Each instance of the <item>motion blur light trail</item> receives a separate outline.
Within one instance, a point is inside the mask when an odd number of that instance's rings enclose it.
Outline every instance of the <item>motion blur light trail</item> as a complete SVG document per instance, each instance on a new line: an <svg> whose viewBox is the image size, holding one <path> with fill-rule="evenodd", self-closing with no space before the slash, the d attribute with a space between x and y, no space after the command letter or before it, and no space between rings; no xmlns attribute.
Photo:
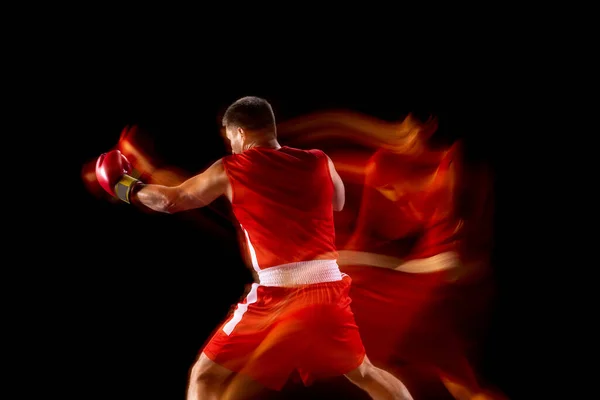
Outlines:
<svg viewBox="0 0 600 400"><path fill-rule="evenodd" d="M193 175L188 171L172 166L167 166L154 150L151 135L143 131L137 126L125 126L122 131L116 144L111 149L103 149L100 153L116 149L126 156L134 168L132 175L146 183L172 186L180 184ZM81 172L83 182L87 190L95 197L105 199L113 203L123 203L119 200L107 194L98 183L95 173L97 157L83 164ZM226 229L222 224L210 218L207 214L196 209L185 213L185 217L191 219L204 229L210 231L212 235L227 238L231 238L231 230ZM207 206L220 217L229 221L231 216L213 205ZM156 212L146 208L138 208L140 211L151 214Z"/></svg>
<svg viewBox="0 0 600 400"><path fill-rule="evenodd" d="M352 111L336 110L313 113L278 123L278 137L281 144L305 149L316 148L323 150L333 161L346 187L346 207L335 215L336 239L340 250L344 250L355 233L361 214L367 212L385 245L377 248L378 255L396 257L400 260L410 252L410 235L427 230L428 237L420 251L428 251L443 229L432 222L436 217L442 222L447 214L457 212L461 214L449 241L458 233L466 240L456 247L463 257L475 262L488 258L492 234L491 218L493 207L490 174L484 168L469 169L461 161L462 148L460 140L444 153L453 161L442 168L439 154L421 145L438 130L438 120L433 117L423 121L410 114L398 121L390 122ZM369 354L383 362L399 363L389 357L395 350L380 343L396 343L401 335L404 357L414 348L414 355L410 361L418 364L436 350L422 339L428 335L440 339L434 332L457 326L463 331L457 337L456 351L478 351L479 331L485 328L487 308L493 285L478 277L466 279L463 275L423 277L428 274L396 272L381 268L355 268L350 264L346 271L354 280L351 295L356 316ZM151 137L135 126L124 128L115 146L128 158L136 171L136 177L147 183L177 185L193 175L189 171L166 165L152 145ZM201 210L184 214L198 223L199 228L230 239L231 231L224 228L223 222L232 222L230 215L216 208L208 207L223 218L220 224ZM95 178L95 158L82 167L82 180L92 195L118 203L101 188ZM380 163L377 172L380 182L364 184L368 173L372 173L374 156L386 153L388 162ZM473 381L478 380L469 364L452 361L460 374ZM382 202L380 206L366 203L362 195L371 188ZM257 351L257 355L277 339L275 334ZM490 391L487 398L504 399L500 392ZM442 374L448 387L459 385ZM427 386L416 379L412 384L414 388ZM452 310L448 309L449 301L456 305ZM386 309L393 310L387 315L380 314ZM399 254L384 254L391 249ZM423 340L430 351L423 350ZM435 362L426 367L439 367ZM479 326L473 329L474 319ZM454 352L451 357L462 357ZM242 247L246 242L240 237Z"/></svg>

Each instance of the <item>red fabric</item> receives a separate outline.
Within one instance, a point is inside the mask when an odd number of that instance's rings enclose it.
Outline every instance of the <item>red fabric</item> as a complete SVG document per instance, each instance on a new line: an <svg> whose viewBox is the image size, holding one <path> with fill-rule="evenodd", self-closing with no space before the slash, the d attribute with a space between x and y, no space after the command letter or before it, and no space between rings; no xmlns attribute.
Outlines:
<svg viewBox="0 0 600 400"><path fill-rule="evenodd" d="M267 287L254 284L253 288L230 317L208 342L203 351L213 361L231 370L244 374L274 390L280 390L293 372L297 371L306 385L317 379L342 375L358 367L364 358L364 348L350 306L351 301L348 295L352 280L345 275L342 281L299 286L294 288ZM239 321L235 325L232 320Z"/></svg>
<svg viewBox="0 0 600 400"><path fill-rule="evenodd" d="M234 214L247 236L250 254L255 251L257 265L253 265L257 270L294 262L322 259L337 259L332 205L333 185L326 156L321 150L302 150L283 146L279 150L258 147L224 158L224 164L233 189L232 205Z"/></svg>

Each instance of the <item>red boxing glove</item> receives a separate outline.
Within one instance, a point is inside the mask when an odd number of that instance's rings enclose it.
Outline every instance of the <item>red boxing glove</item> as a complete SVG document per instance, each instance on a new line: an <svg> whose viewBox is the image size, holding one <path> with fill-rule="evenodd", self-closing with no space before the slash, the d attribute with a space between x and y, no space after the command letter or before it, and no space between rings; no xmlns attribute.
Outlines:
<svg viewBox="0 0 600 400"><path fill-rule="evenodd" d="M103 154L98 158L95 171L97 179L102 188L110 194L130 204L130 196L135 186L141 182L137 179L129 175L133 170L132 166L125 156L118 150L114 150Z"/></svg>

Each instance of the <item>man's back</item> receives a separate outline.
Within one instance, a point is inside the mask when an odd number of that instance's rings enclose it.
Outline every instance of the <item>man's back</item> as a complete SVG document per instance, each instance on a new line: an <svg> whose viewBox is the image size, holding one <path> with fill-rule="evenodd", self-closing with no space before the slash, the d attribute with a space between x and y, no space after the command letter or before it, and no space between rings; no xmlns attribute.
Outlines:
<svg viewBox="0 0 600 400"><path fill-rule="evenodd" d="M263 147L255 147L238 154L225 157L223 163L232 187L232 205L233 211L246 237L253 266L256 270L303 261L337 259L332 199L333 193L333 184L329 169L327 156L321 150L302 150L284 146L278 149Z"/></svg>

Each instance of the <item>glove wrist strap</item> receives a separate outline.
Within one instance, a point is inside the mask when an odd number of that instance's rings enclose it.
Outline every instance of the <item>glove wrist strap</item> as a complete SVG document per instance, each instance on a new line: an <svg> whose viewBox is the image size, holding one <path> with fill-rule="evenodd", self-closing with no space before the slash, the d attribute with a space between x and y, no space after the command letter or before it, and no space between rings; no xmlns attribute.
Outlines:
<svg viewBox="0 0 600 400"><path fill-rule="evenodd" d="M129 204L131 203L130 198L133 189L139 181L139 180L128 175L124 174L121 178L119 182L115 186L115 193L119 199Z"/></svg>

